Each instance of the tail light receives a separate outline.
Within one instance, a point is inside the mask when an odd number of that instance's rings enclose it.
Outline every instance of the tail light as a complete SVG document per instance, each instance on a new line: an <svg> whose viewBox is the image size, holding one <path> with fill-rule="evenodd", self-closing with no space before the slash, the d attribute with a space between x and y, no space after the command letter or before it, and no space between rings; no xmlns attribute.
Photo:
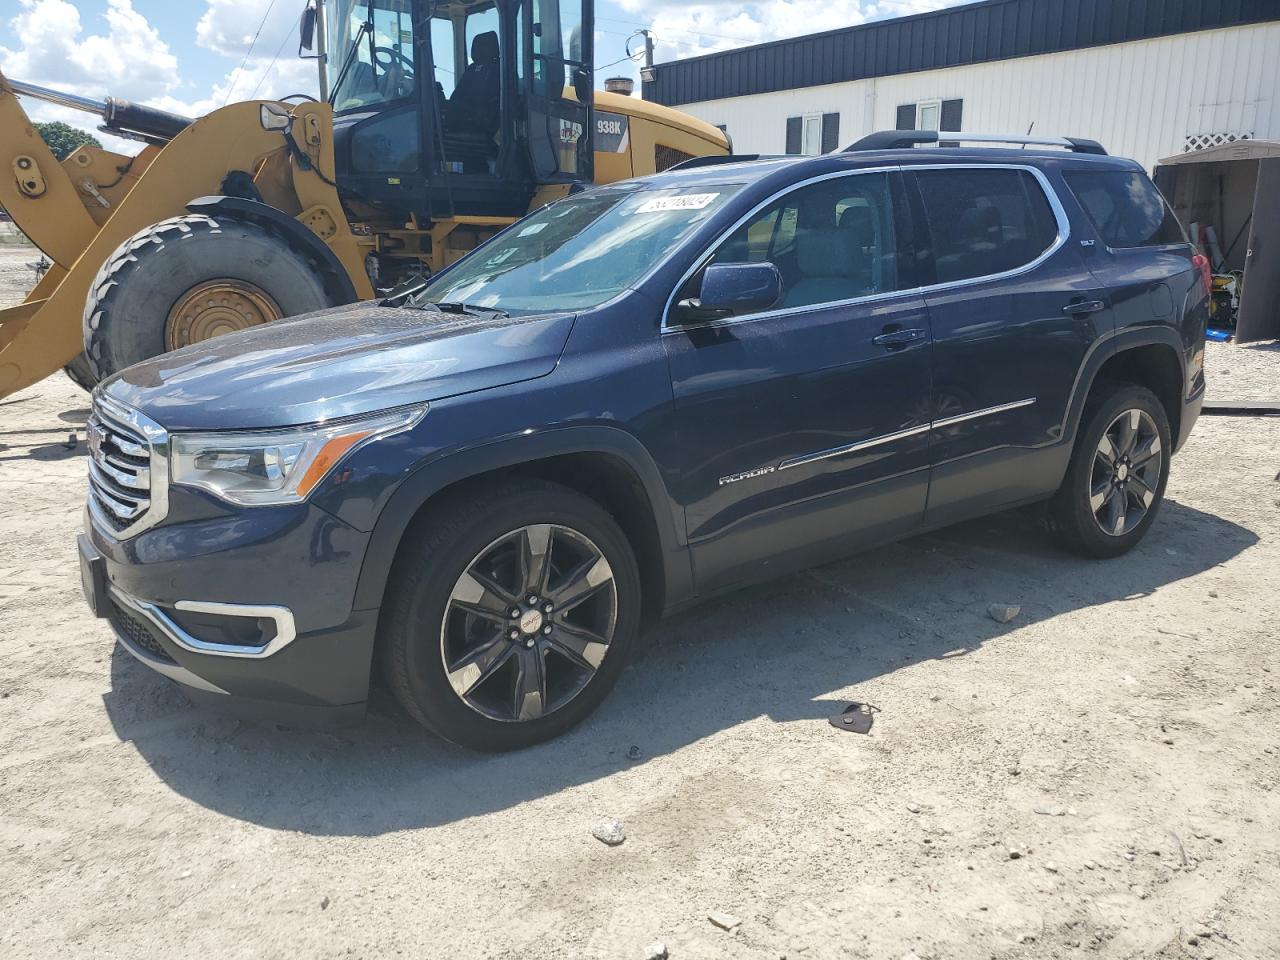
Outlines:
<svg viewBox="0 0 1280 960"><path fill-rule="evenodd" d="M1193 256L1192 261L1193 265L1199 270L1201 277L1206 297L1212 297L1213 281L1212 272L1209 259L1203 254L1198 253Z"/></svg>

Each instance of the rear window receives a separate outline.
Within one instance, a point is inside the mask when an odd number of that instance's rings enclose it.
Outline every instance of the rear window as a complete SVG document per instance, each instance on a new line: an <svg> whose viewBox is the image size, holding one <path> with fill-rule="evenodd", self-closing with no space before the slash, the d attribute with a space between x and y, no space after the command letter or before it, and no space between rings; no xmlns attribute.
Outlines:
<svg viewBox="0 0 1280 960"><path fill-rule="evenodd" d="M915 172L929 227L938 284L1001 274L1033 262L1053 245L1058 235L1058 224L1043 189L1033 175L1024 170L993 168L924 170Z"/></svg>
<svg viewBox="0 0 1280 960"><path fill-rule="evenodd" d="M1186 243L1186 238L1181 226L1154 184L1143 173L1119 171L1067 171L1064 175L1070 187L1106 245L1112 248L1129 248Z"/></svg>

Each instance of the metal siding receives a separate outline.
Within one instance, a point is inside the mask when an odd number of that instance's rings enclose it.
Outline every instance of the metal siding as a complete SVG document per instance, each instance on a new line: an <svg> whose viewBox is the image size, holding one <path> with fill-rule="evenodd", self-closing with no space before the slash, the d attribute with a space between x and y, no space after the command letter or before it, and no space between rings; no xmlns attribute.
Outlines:
<svg viewBox="0 0 1280 960"><path fill-rule="evenodd" d="M952 64L971 64L1174 35L1185 32L1280 20L1280 0L987 0L981 3L869 24L658 65L658 80L644 85L645 97L671 106L714 99L935 69Z"/></svg>
<svg viewBox="0 0 1280 960"><path fill-rule="evenodd" d="M739 152L783 153L786 116L840 111L841 140L847 144L876 129L895 129L897 106L933 98L964 100L963 129L970 132L1024 133L1034 120L1036 134L1081 136L1099 140L1112 153L1137 159L1150 170L1158 159L1181 152L1187 134L1246 131L1261 139L1280 138L1280 23L1189 34L992 63L978 64L692 104L682 109L711 123L726 123Z"/></svg>

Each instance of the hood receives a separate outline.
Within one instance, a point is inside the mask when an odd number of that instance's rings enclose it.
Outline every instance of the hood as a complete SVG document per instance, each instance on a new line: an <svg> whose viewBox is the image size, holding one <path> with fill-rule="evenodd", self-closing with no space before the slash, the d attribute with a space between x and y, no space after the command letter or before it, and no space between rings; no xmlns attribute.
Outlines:
<svg viewBox="0 0 1280 960"><path fill-rule="evenodd" d="M244 429L296 425L361 414L529 380L546 375L555 368L573 323L574 314L496 318L387 307L365 302L292 318L201 343L131 366L101 387L111 398L139 410L170 430Z"/></svg>

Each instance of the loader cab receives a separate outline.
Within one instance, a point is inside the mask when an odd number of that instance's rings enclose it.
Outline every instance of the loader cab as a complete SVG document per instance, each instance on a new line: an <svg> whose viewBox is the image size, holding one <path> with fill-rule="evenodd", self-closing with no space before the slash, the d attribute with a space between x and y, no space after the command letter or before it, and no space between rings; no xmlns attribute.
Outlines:
<svg viewBox="0 0 1280 960"><path fill-rule="evenodd" d="M522 216L540 185L592 181L591 127L593 0L336 0L325 5L326 70L335 119L335 146L339 188L344 200L402 222L411 215L421 221L460 216Z"/></svg>

